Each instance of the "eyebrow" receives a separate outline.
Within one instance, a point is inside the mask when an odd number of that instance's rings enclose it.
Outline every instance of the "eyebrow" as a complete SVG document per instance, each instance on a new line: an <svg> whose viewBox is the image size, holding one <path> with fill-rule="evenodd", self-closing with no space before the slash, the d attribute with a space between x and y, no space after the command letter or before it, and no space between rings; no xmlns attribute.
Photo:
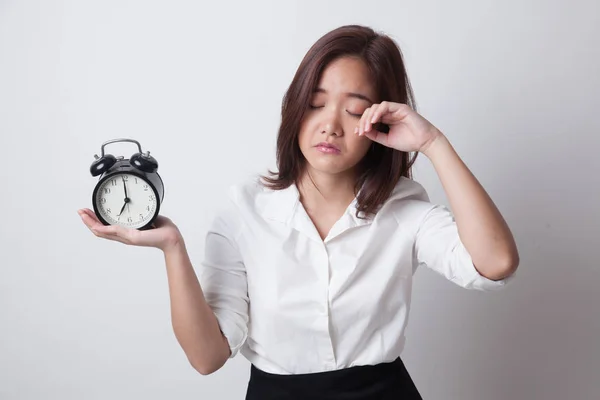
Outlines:
<svg viewBox="0 0 600 400"><path fill-rule="evenodd" d="M365 95L358 93L352 92L349 92L345 93L348 97L355 98L362 100L364 100L370 103L374 103L370 98ZM319 87L314 90L313 93L322 93L327 94L327 91L324 89Z"/></svg>

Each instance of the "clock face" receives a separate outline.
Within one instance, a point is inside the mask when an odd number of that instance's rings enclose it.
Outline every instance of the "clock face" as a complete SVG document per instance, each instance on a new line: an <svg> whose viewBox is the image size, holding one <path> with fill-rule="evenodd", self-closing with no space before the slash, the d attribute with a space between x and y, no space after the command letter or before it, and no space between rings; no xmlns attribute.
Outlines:
<svg viewBox="0 0 600 400"><path fill-rule="evenodd" d="M119 225L131 228L139 228L145 226L154 216L157 210L157 202L156 195L149 183L144 179L136 175L125 173L120 173L111 176L105 180L98 186L95 198L95 203L97 211L106 222L112 225Z"/></svg>

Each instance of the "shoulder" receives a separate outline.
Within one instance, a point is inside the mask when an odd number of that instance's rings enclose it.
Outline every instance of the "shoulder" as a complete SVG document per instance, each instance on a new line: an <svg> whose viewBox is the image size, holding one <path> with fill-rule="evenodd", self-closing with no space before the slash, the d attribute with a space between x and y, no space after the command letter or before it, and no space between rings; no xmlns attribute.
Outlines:
<svg viewBox="0 0 600 400"><path fill-rule="evenodd" d="M256 208L261 208L267 200L272 190L264 186L260 180L260 176L251 176L242 180L235 182L228 187L228 191L227 193L229 201L241 209Z"/></svg>
<svg viewBox="0 0 600 400"><path fill-rule="evenodd" d="M268 217L272 214L285 211L284 210L288 204L293 204L293 189L288 189L279 191L269 188L262 183L260 175L254 175L235 182L229 186L227 192L228 208L230 212L235 208L235 215L239 216L245 219L248 218L252 219L257 216L264 217Z"/></svg>
<svg viewBox="0 0 600 400"><path fill-rule="evenodd" d="M257 202L260 202L261 196L267 189L263 187L258 178L250 177L233 183L226 187L218 203L212 225L212 230L218 230L222 232L227 232L229 236L237 237L243 229L247 217L255 211L257 206Z"/></svg>
<svg viewBox="0 0 600 400"><path fill-rule="evenodd" d="M422 184L410 178L401 177L388 198L382 206L382 211L393 214L395 218L399 221L405 222L409 220L417 221L436 205L431 203L427 191Z"/></svg>
<svg viewBox="0 0 600 400"><path fill-rule="evenodd" d="M427 192L423 185L416 181L410 178L405 177L401 177L395 186L387 202L408 201L422 201L429 202L429 197Z"/></svg>

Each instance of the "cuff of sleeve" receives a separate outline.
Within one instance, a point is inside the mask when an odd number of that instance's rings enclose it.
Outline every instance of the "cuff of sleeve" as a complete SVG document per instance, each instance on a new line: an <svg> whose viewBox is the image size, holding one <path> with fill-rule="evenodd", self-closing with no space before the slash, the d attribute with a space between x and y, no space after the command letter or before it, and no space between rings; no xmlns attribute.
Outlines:
<svg viewBox="0 0 600 400"><path fill-rule="evenodd" d="M214 313L220 326L220 330L227 339L231 352L230 358L235 357L247 339L247 327L242 324L237 322L223 313L220 313L217 309Z"/></svg>
<svg viewBox="0 0 600 400"><path fill-rule="evenodd" d="M493 280L481 275L474 265L472 259L465 249L463 250L465 253L463 256L466 262L464 264L467 268L466 272L465 287L467 288L484 291L494 291L502 289L516 277L516 272L505 278L500 280Z"/></svg>

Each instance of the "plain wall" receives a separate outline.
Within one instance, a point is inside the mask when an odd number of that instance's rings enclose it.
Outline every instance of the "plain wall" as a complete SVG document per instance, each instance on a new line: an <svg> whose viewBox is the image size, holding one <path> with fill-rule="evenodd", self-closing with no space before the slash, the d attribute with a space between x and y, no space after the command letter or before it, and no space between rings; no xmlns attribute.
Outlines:
<svg viewBox="0 0 600 400"><path fill-rule="evenodd" d="M172 331L164 260L159 249L132 247L94 237L75 212L91 205L91 194L97 180L88 170L103 141L121 137L135 138L157 158L167 191L161 211L182 229L195 268L203 258L206 229L230 185L273 167L282 96L306 51L323 33L346 23L364 24L391 35L402 48L421 114L443 131L495 201L515 233L521 256L519 278L502 292L486 293L464 290L426 268L417 271L407 345L402 357L425 399L497 400L512 399L600 399L600 277L598 257L600 246L600 119L600 7L597 1L294 1L210 2L188 1L0 1L0 210L0 399L244 399L250 365L240 354L212 376L201 376L189 364ZM421 157L414 173L436 202L447 204L443 190L426 157ZM137 149L129 143L107 146L107 152L128 157Z"/></svg>

